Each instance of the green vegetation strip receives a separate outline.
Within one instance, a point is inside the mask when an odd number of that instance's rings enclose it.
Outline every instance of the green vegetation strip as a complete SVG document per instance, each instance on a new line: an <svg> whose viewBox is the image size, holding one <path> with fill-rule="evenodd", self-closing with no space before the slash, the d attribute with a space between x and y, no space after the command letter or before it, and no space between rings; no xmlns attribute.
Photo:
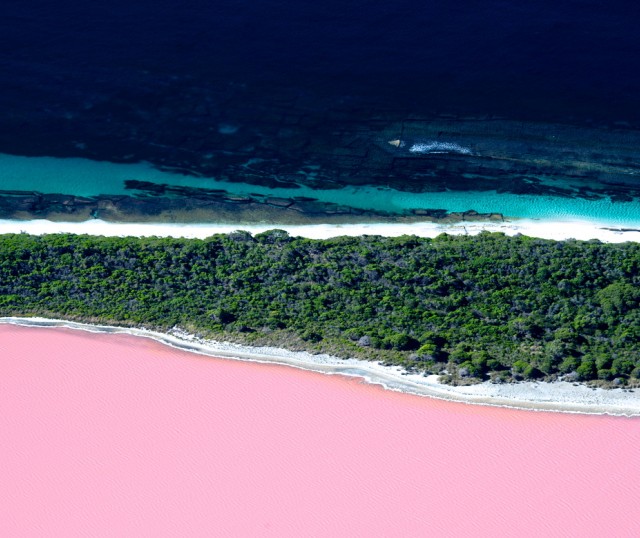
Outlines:
<svg viewBox="0 0 640 538"><path fill-rule="evenodd" d="M401 364L411 370L432 373L448 372L445 381L456 382L545 378L635 385L640 377L640 243L604 244L599 242L555 241L485 233L475 237L442 235L434 239L413 237L387 238L372 236L318 240L289 237L284 231L274 230L253 236L242 231L201 240L165 238L114 238L68 235L31 236L26 234L0 235L0 316L43 316L163 330L177 326L201 336L257 345L270 345Z"/></svg>

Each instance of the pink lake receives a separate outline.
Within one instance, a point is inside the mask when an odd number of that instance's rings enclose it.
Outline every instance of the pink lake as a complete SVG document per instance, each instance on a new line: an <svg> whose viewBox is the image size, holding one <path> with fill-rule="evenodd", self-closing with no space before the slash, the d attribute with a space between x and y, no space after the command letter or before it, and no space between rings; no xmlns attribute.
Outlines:
<svg viewBox="0 0 640 538"><path fill-rule="evenodd" d="M0 536L640 536L640 419L531 412L458 404L396 393L362 383L359 379L320 375L285 367L208 358L176 350L147 339L121 335L92 334L65 329L40 329L1 325L0 336Z"/></svg>

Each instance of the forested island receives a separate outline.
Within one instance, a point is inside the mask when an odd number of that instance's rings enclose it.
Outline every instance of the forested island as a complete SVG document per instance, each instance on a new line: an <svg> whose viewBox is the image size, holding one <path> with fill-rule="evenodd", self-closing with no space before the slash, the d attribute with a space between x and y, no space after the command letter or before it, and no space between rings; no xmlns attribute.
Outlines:
<svg viewBox="0 0 640 538"><path fill-rule="evenodd" d="M201 239L100 237L66 234L37 236L14 234L0 236L0 316L41 316L121 326L142 327L163 331L178 327L199 336L255 345L271 345L402 365L409 371L443 375L443 381L452 383L501 382L536 379L553 380L560 379L630 387L640 385L640 243L604 244L598 241L555 241L491 233L469 236L441 235L435 238L362 236L317 240L291 237L281 229L253 235L243 231Z"/></svg>

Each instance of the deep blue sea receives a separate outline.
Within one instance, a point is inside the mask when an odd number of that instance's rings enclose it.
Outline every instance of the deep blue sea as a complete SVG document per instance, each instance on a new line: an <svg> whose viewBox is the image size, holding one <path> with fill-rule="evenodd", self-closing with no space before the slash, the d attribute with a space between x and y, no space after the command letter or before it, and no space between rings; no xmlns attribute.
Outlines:
<svg viewBox="0 0 640 538"><path fill-rule="evenodd" d="M580 208L593 198L640 221L636 195L640 186L640 116L640 4L625 2L536 0L532 1L437 2L397 1L186 0L59 2L4 0L0 20L0 190L85 195L126 193L124 179L223 189L233 194L260 192L288 197L289 189L301 195L372 209L371 189L400 191L402 201L382 207L389 212L435 206L452 211L472 209L481 191L485 211L505 212L504 197L542 196L563 203L576 194ZM520 209L518 216L544 215L548 213ZM468 148L468 155L454 148Z"/></svg>
<svg viewBox="0 0 640 538"><path fill-rule="evenodd" d="M50 102L32 102L35 107L55 107L57 101L81 91L107 91L124 81L138 77L140 70L180 77L189 77L203 84L268 82L333 96L365 94L387 106L417 108L458 108L481 112L495 112L534 119L544 115L636 121L640 118L638 99L640 87L640 42L638 27L640 7L637 3L586 0L561 0L450 2L399 0L391 2L361 0L309 2L286 0L236 0L72 1L4 0L0 22L0 56L4 91L22 83L24 72L31 72L33 88L22 87L37 94L39 82L49 85L54 79L61 94L49 93Z"/></svg>

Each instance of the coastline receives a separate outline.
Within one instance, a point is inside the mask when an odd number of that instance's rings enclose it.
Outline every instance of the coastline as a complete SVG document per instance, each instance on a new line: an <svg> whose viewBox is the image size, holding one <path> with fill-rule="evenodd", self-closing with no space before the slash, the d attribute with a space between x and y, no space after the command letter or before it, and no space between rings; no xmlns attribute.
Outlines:
<svg viewBox="0 0 640 538"><path fill-rule="evenodd" d="M640 243L640 220L637 226L625 227L610 223L575 219L557 220L507 219L503 222L480 222L436 223L430 222L396 223L322 224L294 225L274 223L252 224L203 223L196 224L156 223L115 223L96 219L80 222L59 222L40 219L27 221L13 220L0 220L0 234L25 232L34 235L61 233L85 234L99 236L150 236L203 239L215 234L244 230L254 234L277 228L285 230L291 235L314 239L326 239L341 236L377 235L391 237L414 235L421 237L435 237L443 233L454 235L476 235L482 232L500 232L510 236L520 234L532 237L555 240L599 240L603 242L617 243L631 241Z"/></svg>
<svg viewBox="0 0 640 538"><path fill-rule="evenodd" d="M273 347L253 347L244 345L200 339L179 329L173 329L169 334L148 330L89 324L45 318L2 317L0 323L28 327L51 328L65 328L97 333L120 334L150 338L165 345L186 351L215 358L249 361L259 363L283 365L323 374L360 377L370 384L379 385L386 389L414 395L470 404L538 411L606 415L628 417L640 416L640 393L630 392L623 388L610 389L592 388L567 382L524 382L516 384L492 384L488 382L469 386L455 387L439 383L437 375L424 376L417 374L407 374L402 368L356 359L343 359L323 354L314 355L306 352L295 352Z"/></svg>

